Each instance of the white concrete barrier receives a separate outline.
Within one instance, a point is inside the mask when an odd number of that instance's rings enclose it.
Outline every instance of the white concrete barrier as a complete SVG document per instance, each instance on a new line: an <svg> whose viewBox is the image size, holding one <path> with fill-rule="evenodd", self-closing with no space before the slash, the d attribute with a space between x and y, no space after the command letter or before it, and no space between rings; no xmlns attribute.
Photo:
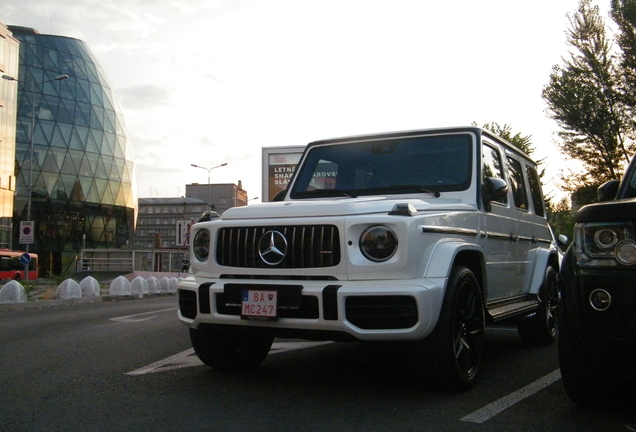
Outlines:
<svg viewBox="0 0 636 432"><path fill-rule="evenodd" d="M162 277L159 281L159 288L160 286L159 292L162 293L169 293L170 291L170 282L168 277Z"/></svg>
<svg viewBox="0 0 636 432"><path fill-rule="evenodd" d="M68 278L58 285L56 292L56 299L61 299L82 298L82 290L79 284L75 280Z"/></svg>
<svg viewBox="0 0 636 432"><path fill-rule="evenodd" d="M146 280L148 287L148 293L150 294L154 294L158 293L160 288L159 285L159 281L155 276L151 276L146 279Z"/></svg>
<svg viewBox="0 0 636 432"><path fill-rule="evenodd" d="M136 276L131 282L131 295L142 295L147 294L149 293L149 289L147 281L142 277L140 276Z"/></svg>
<svg viewBox="0 0 636 432"><path fill-rule="evenodd" d="M101 292L100 285L98 281L92 276L87 276L79 282L82 292L82 297L87 297L100 296Z"/></svg>
<svg viewBox="0 0 636 432"><path fill-rule="evenodd" d="M109 294L113 296L122 296L131 295L131 286L130 281L123 276L119 276L113 280L110 285L109 290Z"/></svg>
<svg viewBox="0 0 636 432"><path fill-rule="evenodd" d="M15 280L11 280L0 288L0 304L9 303L18 303L27 302L27 298L26 291L23 285Z"/></svg>
<svg viewBox="0 0 636 432"><path fill-rule="evenodd" d="M169 292L174 294L175 293L177 292L177 288L178 280L176 277L173 277L169 278L170 285Z"/></svg>

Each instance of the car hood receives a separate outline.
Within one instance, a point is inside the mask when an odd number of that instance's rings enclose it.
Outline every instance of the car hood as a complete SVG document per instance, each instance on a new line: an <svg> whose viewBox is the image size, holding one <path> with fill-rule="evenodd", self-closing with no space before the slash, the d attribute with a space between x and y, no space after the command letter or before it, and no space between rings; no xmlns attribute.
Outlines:
<svg viewBox="0 0 636 432"><path fill-rule="evenodd" d="M396 204L410 204L419 212L464 211L473 211L477 209L476 204L470 204L458 199L433 198L429 199L399 198L391 197L368 197L322 200L299 200L254 204L247 206L230 208L222 214L222 219L226 220L245 219L276 218L330 216L340 216L390 212Z"/></svg>
<svg viewBox="0 0 636 432"><path fill-rule="evenodd" d="M611 222L628 220L633 218L636 213L636 198L626 199L589 204L581 208L577 213L575 218L577 222L581 223L598 222Z"/></svg>

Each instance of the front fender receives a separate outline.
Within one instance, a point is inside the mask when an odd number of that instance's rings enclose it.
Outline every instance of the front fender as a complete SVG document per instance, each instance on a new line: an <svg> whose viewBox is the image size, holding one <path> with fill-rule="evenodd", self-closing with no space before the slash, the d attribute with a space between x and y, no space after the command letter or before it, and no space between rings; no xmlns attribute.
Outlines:
<svg viewBox="0 0 636 432"><path fill-rule="evenodd" d="M448 278L452 267L455 262L458 255L467 252L479 258L478 264L480 269L483 268L483 252L480 246L473 243L469 243L454 239L445 239L438 242L433 248L429 262L424 271L424 277L429 278ZM476 268L472 268L474 273ZM481 275L475 275L479 278Z"/></svg>

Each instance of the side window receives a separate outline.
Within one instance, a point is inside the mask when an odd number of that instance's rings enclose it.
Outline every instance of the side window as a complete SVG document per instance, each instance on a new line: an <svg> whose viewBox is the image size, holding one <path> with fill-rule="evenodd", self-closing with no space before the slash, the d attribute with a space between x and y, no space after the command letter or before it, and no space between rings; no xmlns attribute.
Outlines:
<svg viewBox="0 0 636 432"><path fill-rule="evenodd" d="M482 146L482 180L489 177L499 178L505 180L502 161L499 151L494 147L485 143ZM503 204L507 204L507 199L505 196L500 199L492 202L498 202Z"/></svg>
<svg viewBox="0 0 636 432"><path fill-rule="evenodd" d="M544 203L541 190L541 186L538 174L535 168L527 165L527 177L534 209L535 214L539 216L545 216Z"/></svg>
<svg viewBox="0 0 636 432"><path fill-rule="evenodd" d="M522 167L521 163L509 156L508 159L508 167L510 175L510 185L512 192L515 206L519 209L527 211L528 209L528 201L524 183Z"/></svg>

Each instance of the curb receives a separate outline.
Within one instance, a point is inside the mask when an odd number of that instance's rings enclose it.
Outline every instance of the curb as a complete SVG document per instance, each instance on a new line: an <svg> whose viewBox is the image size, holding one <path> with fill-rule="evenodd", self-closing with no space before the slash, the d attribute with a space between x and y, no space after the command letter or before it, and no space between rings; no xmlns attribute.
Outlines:
<svg viewBox="0 0 636 432"><path fill-rule="evenodd" d="M43 308L57 306L78 304L98 302L102 302L104 301L102 297L97 296L95 297L76 298L68 299L60 299L35 301L8 303L0 304L0 311L27 309L36 308Z"/></svg>
<svg viewBox="0 0 636 432"><path fill-rule="evenodd" d="M135 295L117 296L100 296L65 299L60 299L20 302L0 304L0 312L5 311L38 308L45 308L57 306L82 304L132 300L146 298L160 297L174 295L176 293L162 293L158 294Z"/></svg>

